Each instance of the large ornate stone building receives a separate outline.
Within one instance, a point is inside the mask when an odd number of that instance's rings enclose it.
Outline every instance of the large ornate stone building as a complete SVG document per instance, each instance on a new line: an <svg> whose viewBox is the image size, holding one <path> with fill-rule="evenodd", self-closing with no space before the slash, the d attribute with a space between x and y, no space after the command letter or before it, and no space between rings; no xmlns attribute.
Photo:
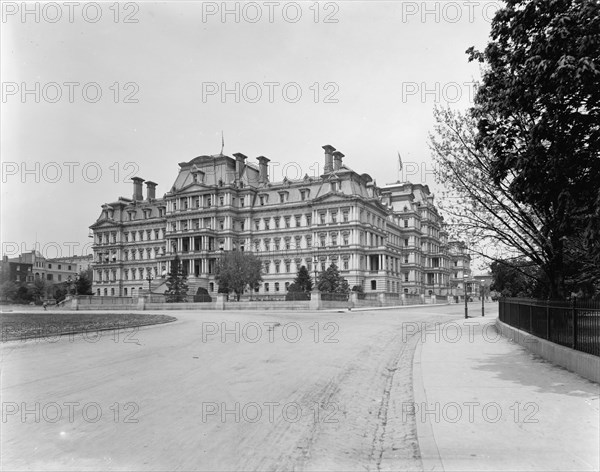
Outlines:
<svg viewBox="0 0 600 472"><path fill-rule="evenodd" d="M356 173L342 162L345 155L326 144L322 175L271 183L268 174L268 158L259 155L257 165L248 162L244 154L203 156L179 164L179 173L172 187L162 198L156 198L156 183L146 180L147 195L143 196L143 178L133 177L133 196L102 205L102 213L91 227L94 238L94 291L97 295L134 296L147 287L163 292L164 278L176 253L182 259L192 294L200 286L213 293L219 288L214 276L215 264L224 250L252 251L264 261L264 280L258 290L262 294L284 294L300 266L305 265L313 275L335 262L351 286L362 285L365 291L448 295L469 271L469 256L463 243L448 241L442 218L434 205L433 196L426 185L401 183L378 187L369 175Z"/></svg>

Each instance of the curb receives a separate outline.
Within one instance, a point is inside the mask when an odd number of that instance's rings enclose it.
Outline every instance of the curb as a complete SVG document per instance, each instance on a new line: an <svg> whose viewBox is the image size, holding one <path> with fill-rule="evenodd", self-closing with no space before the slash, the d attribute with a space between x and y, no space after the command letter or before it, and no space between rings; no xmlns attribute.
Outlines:
<svg viewBox="0 0 600 472"><path fill-rule="evenodd" d="M427 416L425 422L415 420L417 432L417 439L424 471L445 471L435 439L432 424ZM421 356L423 344L419 339L415 352L413 363L413 394L415 404L427 404L427 397L423 381L421 362Z"/></svg>

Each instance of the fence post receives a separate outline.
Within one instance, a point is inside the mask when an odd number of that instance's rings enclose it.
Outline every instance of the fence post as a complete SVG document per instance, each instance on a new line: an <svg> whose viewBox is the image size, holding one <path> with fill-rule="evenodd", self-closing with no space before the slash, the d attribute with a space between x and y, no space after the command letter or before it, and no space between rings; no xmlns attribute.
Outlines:
<svg viewBox="0 0 600 472"><path fill-rule="evenodd" d="M312 310L318 310L323 307L322 306L321 292L315 289L311 292L311 298L309 302L309 309Z"/></svg>
<svg viewBox="0 0 600 472"><path fill-rule="evenodd" d="M550 341L551 330L550 311L549 301L546 301L546 313L547 317L546 324L546 332L547 336L546 339Z"/></svg>
<svg viewBox="0 0 600 472"><path fill-rule="evenodd" d="M577 349L578 326L577 312L576 305L576 297L573 297L572 309L573 327L573 349Z"/></svg>
<svg viewBox="0 0 600 472"><path fill-rule="evenodd" d="M534 332L533 327L533 321L532 306L530 303L529 308L529 328L528 332L531 333L533 333Z"/></svg>
<svg viewBox="0 0 600 472"><path fill-rule="evenodd" d="M140 310L145 310L146 301L146 297L145 295L141 295L138 297L137 304L137 309Z"/></svg>
<svg viewBox="0 0 600 472"><path fill-rule="evenodd" d="M225 308L225 294L223 293L217 293L216 301L216 305L215 306L217 310L224 310Z"/></svg>
<svg viewBox="0 0 600 472"><path fill-rule="evenodd" d="M358 305L358 292L354 291L351 291L349 297L349 301L352 307L357 307Z"/></svg>

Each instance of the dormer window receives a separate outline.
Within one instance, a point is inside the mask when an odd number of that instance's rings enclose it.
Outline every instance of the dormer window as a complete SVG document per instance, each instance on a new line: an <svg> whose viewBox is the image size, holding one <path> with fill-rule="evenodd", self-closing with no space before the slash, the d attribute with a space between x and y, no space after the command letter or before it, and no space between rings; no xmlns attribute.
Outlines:
<svg viewBox="0 0 600 472"><path fill-rule="evenodd" d="M308 189L301 189L300 192L300 197L302 201L303 201L309 198L310 194L310 190Z"/></svg>
<svg viewBox="0 0 600 472"><path fill-rule="evenodd" d="M283 192L279 192L280 202L280 203L284 203L288 201L288 197L289 193L286 191L281 191Z"/></svg>

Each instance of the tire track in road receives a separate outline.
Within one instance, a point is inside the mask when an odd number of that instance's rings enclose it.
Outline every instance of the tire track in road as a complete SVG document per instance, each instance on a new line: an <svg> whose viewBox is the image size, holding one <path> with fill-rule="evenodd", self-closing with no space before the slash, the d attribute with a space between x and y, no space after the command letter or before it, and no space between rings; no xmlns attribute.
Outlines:
<svg viewBox="0 0 600 472"><path fill-rule="evenodd" d="M378 471L387 470L392 471L403 470L398 466L402 466L404 470L423 470L423 467L418 440L415 416L403 416L403 403L414 403L413 380L413 360L419 340L420 332L409 336L395 369L390 377L390 391L387 403L385 422L382 437L379 443L377 466Z"/></svg>
<svg viewBox="0 0 600 472"><path fill-rule="evenodd" d="M334 377L318 379L303 391L298 390L289 397L289 401L299 404L303 411L312 410L312 405L338 405L336 423L325 423L309 417L297 423L290 423L280 419L261 442L268 445L273 454L261 457L257 462L251 461L242 465L243 469L268 470L422 470L414 418L408 417L404 420L397 418L400 409L396 406L406 402L413 402L412 379L412 362L420 333L407 337L402 329L381 332L372 343L344 365Z"/></svg>

